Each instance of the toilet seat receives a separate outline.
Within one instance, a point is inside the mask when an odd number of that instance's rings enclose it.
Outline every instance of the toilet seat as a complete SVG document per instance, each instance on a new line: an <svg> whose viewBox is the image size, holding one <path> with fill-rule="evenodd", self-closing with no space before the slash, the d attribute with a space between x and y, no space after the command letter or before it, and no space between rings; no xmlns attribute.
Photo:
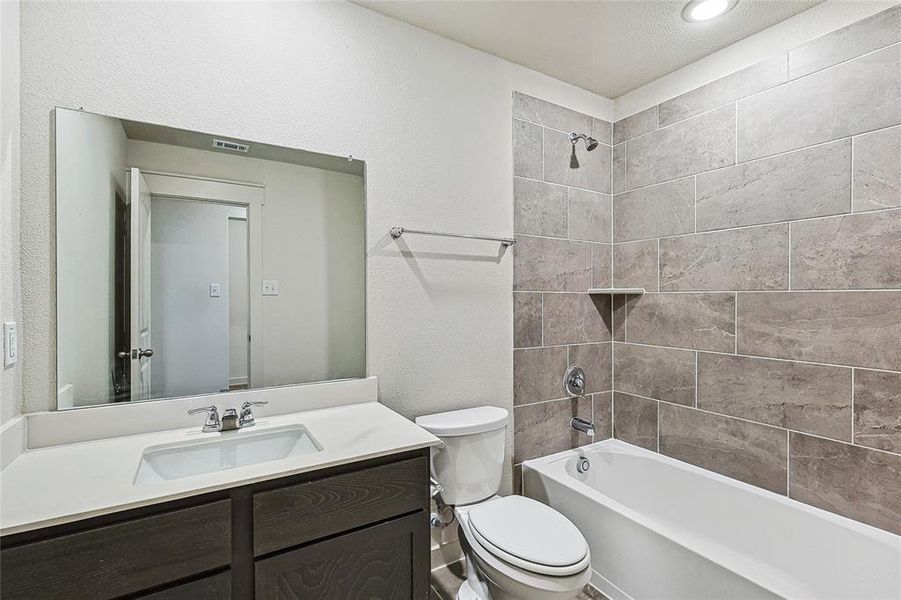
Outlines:
<svg viewBox="0 0 901 600"><path fill-rule="evenodd" d="M521 496L507 496L472 506L468 512L468 528L475 543L492 556L520 569L536 574L563 577L580 573L590 565L589 546L581 533L565 516L540 502Z"/></svg>

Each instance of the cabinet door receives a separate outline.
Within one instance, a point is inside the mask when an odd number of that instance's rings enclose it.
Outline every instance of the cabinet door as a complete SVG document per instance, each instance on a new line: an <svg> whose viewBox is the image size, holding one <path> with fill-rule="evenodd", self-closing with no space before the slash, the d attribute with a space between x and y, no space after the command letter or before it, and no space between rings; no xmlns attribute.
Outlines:
<svg viewBox="0 0 901 600"><path fill-rule="evenodd" d="M429 587L428 513L420 511L413 514L258 561L255 566L256 600L367 600L375 598L382 600L427 600Z"/></svg>
<svg viewBox="0 0 901 600"><path fill-rule="evenodd" d="M140 596L138 600L231 600L231 574L228 570L218 574L206 577Z"/></svg>

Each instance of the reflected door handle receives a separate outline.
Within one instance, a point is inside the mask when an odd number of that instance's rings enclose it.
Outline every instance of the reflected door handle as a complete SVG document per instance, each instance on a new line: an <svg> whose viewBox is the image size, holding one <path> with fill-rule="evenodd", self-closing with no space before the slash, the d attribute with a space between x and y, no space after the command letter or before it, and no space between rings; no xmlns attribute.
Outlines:
<svg viewBox="0 0 901 600"><path fill-rule="evenodd" d="M139 348L137 352L137 358L139 359L145 357L149 358L153 356L154 352L152 349L141 349Z"/></svg>
<svg viewBox="0 0 901 600"><path fill-rule="evenodd" d="M130 352L126 351L121 351L116 354L116 358L122 360L124 360L130 358Z"/></svg>

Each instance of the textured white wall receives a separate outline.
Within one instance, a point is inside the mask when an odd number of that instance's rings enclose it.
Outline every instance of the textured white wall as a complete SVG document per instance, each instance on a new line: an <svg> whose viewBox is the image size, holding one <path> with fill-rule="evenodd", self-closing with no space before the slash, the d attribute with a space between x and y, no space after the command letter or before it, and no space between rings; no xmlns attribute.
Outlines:
<svg viewBox="0 0 901 600"><path fill-rule="evenodd" d="M19 2L14 0L0 2L0 322L17 321L21 329L19 261L19 210L20 205L19 84L20 72L19 49ZM21 361L15 366L5 369L0 362L0 424L20 412L22 403L21 378Z"/></svg>
<svg viewBox="0 0 901 600"><path fill-rule="evenodd" d="M498 244L411 236L396 244L387 234L392 225L499 234L512 233L512 93L514 89L606 119L613 117L611 101L347 3L25 3L22 8L23 303L28 330L24 379L26 411L53 409L55 347L52 208L49 115L54 105L76 107L117 116L341 155L349 153L366 161L368 238L367 321L369 373L379 376L382 401L407 416L487 403L512 408L512 253L498 257Z"/></svg>

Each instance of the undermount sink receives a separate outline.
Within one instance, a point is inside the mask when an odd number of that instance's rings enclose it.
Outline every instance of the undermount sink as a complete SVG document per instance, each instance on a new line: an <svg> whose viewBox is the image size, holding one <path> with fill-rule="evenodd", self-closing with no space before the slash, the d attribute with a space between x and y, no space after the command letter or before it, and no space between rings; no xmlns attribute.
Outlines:
<svg viewBox="0 0 901 600"><path fill-rule="evenodd" d="M149 447L144 450L134 484L176 479L268 462L320 451L321 447L305 427L292 425L255 431L238 431L209 435L213 439L182 442Z"/></svg>

